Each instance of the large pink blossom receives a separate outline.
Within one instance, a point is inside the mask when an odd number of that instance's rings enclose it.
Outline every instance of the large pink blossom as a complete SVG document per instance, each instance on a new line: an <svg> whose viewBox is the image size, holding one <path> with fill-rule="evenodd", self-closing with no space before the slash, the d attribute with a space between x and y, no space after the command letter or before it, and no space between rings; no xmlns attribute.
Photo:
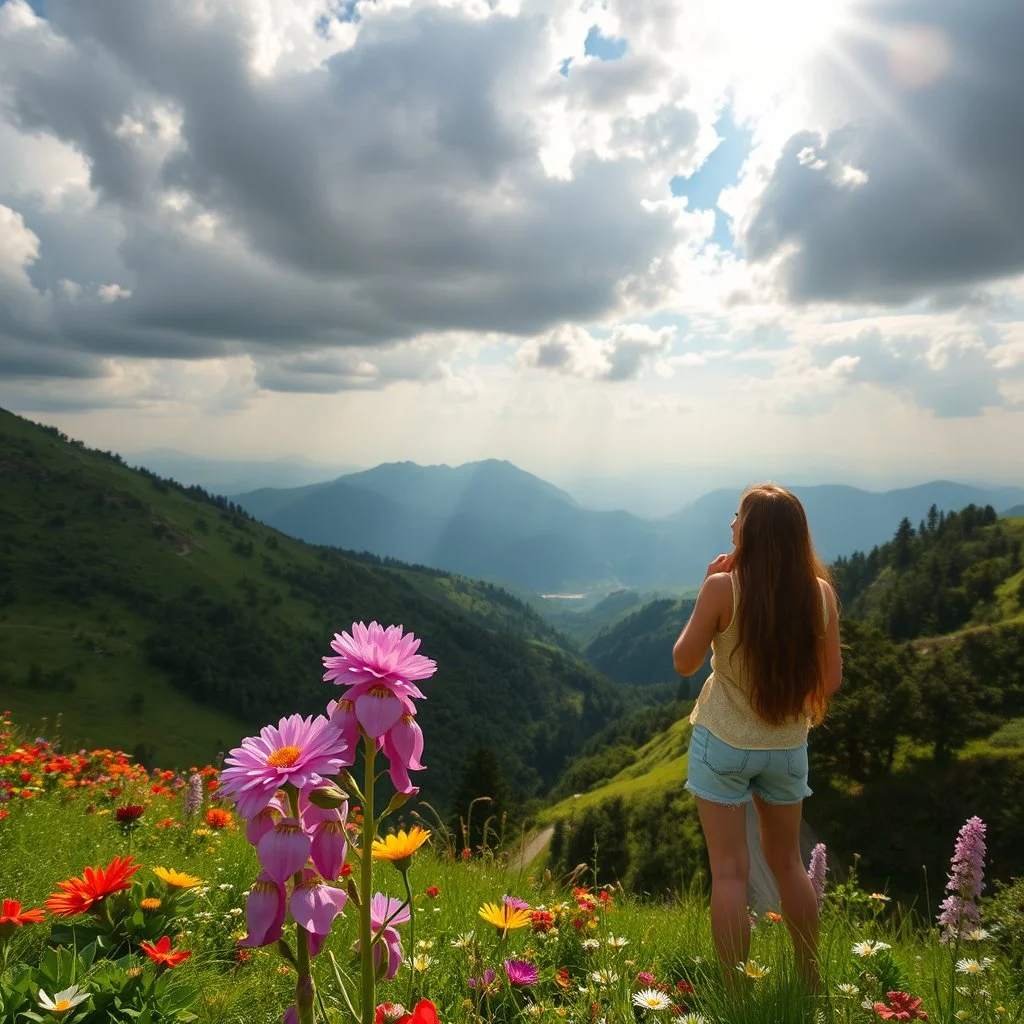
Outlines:
<svg viewBox="0 0 1024 1024"><path fill-rule="evenodd" d="M296 714L280 720L277 727L265 726L257 737L248 737L224 759L229 766L220 773L220 791L236 803L239 814L246 819L252 818L271 803L278 789L287 784L302 789L322 784L325 776L334 776L342 767L353 764L355 751L326 717L306 718Z"/></svg>
<svg viewBox="0 0 1024 1024"><path fill-rule="evenodd" d="M330 644L338 657L324 657L325 681L335 681L340 685L350 685L377 680L392 685L406 685L413 696L421 696L411 681L429 678L436 672L436 664L432 659L416 654L421 642L412 633L404 634L402 625L393 625L384 629L375 621L368 626L361 622L353 624L351 635L345 632L336 635Z"/></svg>
<svg viewBox="0 0 1024 1024"><path fill-rule="evenodd" d="M303 873L303 879L294 887L289 904L290 913L298 925L314 935L325 936L329 933L335 917L342 912L348 898L344 891L326 884L323 878L310 870Z"/></svg>
<svg viewBox="0 0 1024 1024"><path fill-rule="evenodd" d="M248 935L237 944L241 946L252 947L265 946L277 941L281 936L286 913L287 894L284 886L273 880L264 872L260 876L247 897L246 906L246 915L248 927Z"/></svg>

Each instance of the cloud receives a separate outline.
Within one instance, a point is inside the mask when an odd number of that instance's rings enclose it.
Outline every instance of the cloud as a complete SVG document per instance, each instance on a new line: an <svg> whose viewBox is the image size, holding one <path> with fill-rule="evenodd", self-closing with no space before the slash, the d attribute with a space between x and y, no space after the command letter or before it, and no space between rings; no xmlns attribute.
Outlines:
<svg viewBox="0 0 1024 1024"><path fill-rule="evenodd" d="M855 27L822 64L809 88L825 126L792 134L750 214L744 241L751 260L778 262L782 281L791 299L896 304L1015 275L1024 271L1024 202L1019 184L1024 177L1024 63L1019 60L1019 40L1024 37L1024 6L1016 0L900 0L887 4L864 5L856 12L869 26Z"/></svg>
<svg viewBox="0 0 1024 1024"><path fill-rule="evenodd" d="M653 165L689 166L700 159L701 116L684 106L685 86L657 60L609 62L561 77L559 7L548 16L381 4L343 25L327 2L281 5L265 0L114 0L101 6L50 0L41 19L21 0L0 5L0 153L13 157L0 179L0 200L35 238L32 260L21 262L20 295L37 306L32 322L0 298L0 333L11 340L79 357L217 359L249 354L258 364L257 381L268 388L345 387L403 379L397 364L367 355L373 348L452 331L535 335L562 323L595 321L657 303L674 286L672 253L707 227L668 194L668 177L652 192ZM609 373L634 376L643 354L623 344ZM556 142L562 147L561 172L552 175L542 159ZM577 129L561 137L569 110ZM50 172L32 186L36 169L45 163Z"/></svg>
<svg viewBox="0 0 1024 1024"><path fill-rule="evenodd" d="M666 350L675 336L675 327L653 328L644 324L628 324L615 327L606 338L598 338L586 329L570 325L564 325L542 336L530 340L519 349L518 358L520 365L586 379L618 382L636 379L652 356Z"/></svg>

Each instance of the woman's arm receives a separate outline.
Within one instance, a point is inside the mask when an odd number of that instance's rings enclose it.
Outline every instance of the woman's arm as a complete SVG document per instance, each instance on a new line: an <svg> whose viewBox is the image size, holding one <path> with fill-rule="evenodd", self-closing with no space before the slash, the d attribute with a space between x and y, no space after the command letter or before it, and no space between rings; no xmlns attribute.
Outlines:
<svg viewBox="0 0 1024 1024"><path fill-rule="evenodd" d="M690 618L673 647L673 663L678 675L689 676L697 672L705 658L714 636L721 626L723 614L732 615L732 583L728 569L732 556L721 556L708 567L708 574L702 586Z"/></svg>
<svg viewBox="0 0 1024 1024"><path fill-rule="evenodd" d="M832 587L827 582L824 587L826 603L828 608L828 621L825 640L826 646L825 654L826 658L825 691L827 696L831 697L840 687L842 679L842 656L840 642L839 615L837 599Z"/></svg>

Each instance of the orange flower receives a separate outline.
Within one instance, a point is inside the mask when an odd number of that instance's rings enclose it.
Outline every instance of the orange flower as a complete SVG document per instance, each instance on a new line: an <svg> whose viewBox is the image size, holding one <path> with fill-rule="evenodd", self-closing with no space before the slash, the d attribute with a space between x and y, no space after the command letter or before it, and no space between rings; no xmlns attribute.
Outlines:
<svg viewBox="0 0 1024 1024"><path fill-rule="evenodd" d="M42 922L46 916L42 909L22 910L20 902L15 900L4 900L0 909L0 937L8 936L13 933L14 928L29 924Z"/></svg>
<svg viewBox="0 0 1024 1024"><path fill-rule="evenodd" d="M170 968L176 967L190 957L192 951L179 950L175 951L171 950L171 939L167 936L163 936L155 944L144 941L140 943L140 948L154 962Z"/></svg>
<svg viewBox="0 0 1024 1024"><path fill-rule="evenodd" d="M219 808L211 808L206 812L205 819L207 824L211 827L218 830L233 827L233 817L230 811Z"/></svg>
<svg viewBox="0 0 1024 1024"><path fill-rule="evenodd" d="M112 893L130 888L131 884L128 880L142 866L133 862L131 856L125 857L116 856L106 868L86 867L81 878L77 877L57 883L59 891L51 895L46 901L46 908L58 916L71 917L91 910L94 905Z"/></svg>

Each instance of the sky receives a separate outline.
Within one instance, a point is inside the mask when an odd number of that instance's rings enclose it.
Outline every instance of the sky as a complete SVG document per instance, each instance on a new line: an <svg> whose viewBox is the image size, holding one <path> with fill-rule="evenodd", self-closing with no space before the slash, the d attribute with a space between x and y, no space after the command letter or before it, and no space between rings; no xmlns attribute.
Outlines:
<svg viewBox="0 0 1024 1024"><path fill-rule="evenodd" d="M1020 0L604 0L104 0L0 1L0 404L97 446L127 452L164 447L206 456L269 459L298 454L325 464L438 463L502 457L553 480L654 476L839 481L961 479L1024 483L1024 104L1024 63L1018 59L1024 12Z"/></svg>

